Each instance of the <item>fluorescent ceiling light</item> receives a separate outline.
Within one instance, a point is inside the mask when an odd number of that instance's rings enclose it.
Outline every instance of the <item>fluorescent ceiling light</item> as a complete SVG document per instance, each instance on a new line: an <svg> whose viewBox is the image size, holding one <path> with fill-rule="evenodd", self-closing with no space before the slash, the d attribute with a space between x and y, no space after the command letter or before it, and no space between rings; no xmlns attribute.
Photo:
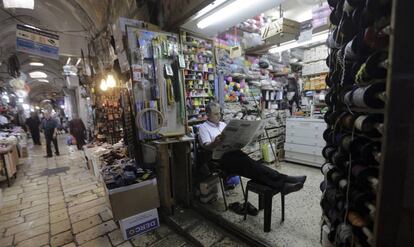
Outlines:
<svg viewBox="0 0 414 247"><path fill-rule="evenodd" d="M300 47L314 43L325 41L327 40L329 34L328 31L324 31L313 35L311 39L304 42L292 41L284 43L283 42L280 46L272 48L269 51L269 53L276 53L281 52L295 48Z"/></svg>
<svg viewBox="0 0 414 247"><path fill-rule="evenodd" d="M227 5L210 15L198 22L197 25L198 28L203 29L207 27L221 22L227 19L231 19L232 17L237 15L238 13L247 9L256 4L255 1L249 0L237 0Z"/></svg>
<svg viewBox="0 0 414 247"><path fill-rule="evenodd" d="M227 1L228 0L217 0L212 3L208 5L204 8L198 12L196 14L192 19L194 19L194 20L202 16L203 16L211 11L220 5Z"/></svg>
<svg viewBox="0 0 414 247"><path fill-rule="evenodd" d="M49 83L49 80L45 79L39 79L36 81L42 82Z"/></svg>
<svg viewBox="0 0 414 247"><path fill-rule="evenodd" d="M3 0L4 9L5 8L17 8L34 9L34 0Z"/></svg>
<svg viewBox="0 0 414 247"><path fill-rule="evenodd" d="M31 66L36 66L40 67L44 66L44 64L39 62L32 62L28 64Z"/></svg>
<svg viewBox="0 0 414 247"><path fill-rule="evenodd" d="M71 61L71 57L70 56L67 60L66 65L69 65Z"/></svg>
<svg viewBox="0 0 414 247"><path fill-rule="evenodd" d="M81 60L81 58L79 58L76 63L75 66L78 66L80 64Z"/></svg>
<svg viewBox="0 0 414 247"><path fill-rule="evenodd" d="M47 78L47 74L41 71L32 71L34 72L30 72L29 74L31 78L38 79Z"/></svg>
<svg viewBox="0 0 414 247"><path fill-rule="evenodd" d="M34 26L26 24L24 24L24 26L37 30L42 30Z"/></svg>

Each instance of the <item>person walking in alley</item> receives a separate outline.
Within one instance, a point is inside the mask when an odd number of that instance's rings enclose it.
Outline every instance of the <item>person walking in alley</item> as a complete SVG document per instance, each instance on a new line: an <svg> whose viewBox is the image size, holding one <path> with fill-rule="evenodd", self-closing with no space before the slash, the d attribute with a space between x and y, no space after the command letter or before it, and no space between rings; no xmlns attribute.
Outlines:
<svg viewBox="0 0 414 247"><path fill-rule="evenodd" d="M58 144L57 139L57 131L58 125L57 121L52 118L50 112L45 112L44 116L45 116L41 124L41 128L43 129L46 141L46 145L47 155L44 157L48 158L53 156L52 153L51 144L53 141L53 144L55 149L55 153L58 157L60 155L59 152Z"/></svg>
<svg viewBox="0 0 414 247"><path fill-rule="evenodd" d="M39 128L41 123L39 118L36 112L31 112L30 117L26 119L26 124L28 127L31 134L34 145L41 145L40 138L40 130Z"/></svg>
<svg viewBox="0 0 414 247"><path fill-rule="evenodd" d="M72 120L69 123L69 133L76 139L76 143L78 150L81 150L83 146L84 144L85 146L86 132L86 128L82 120L75 115L74 115Z"/></svg>

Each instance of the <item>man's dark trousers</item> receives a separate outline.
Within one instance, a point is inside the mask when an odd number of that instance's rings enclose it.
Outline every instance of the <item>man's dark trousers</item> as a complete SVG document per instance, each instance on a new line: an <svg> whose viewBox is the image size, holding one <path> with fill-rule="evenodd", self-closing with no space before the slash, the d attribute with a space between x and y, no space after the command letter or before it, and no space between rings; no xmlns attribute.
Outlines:
<svg viewBox="0 0 414 247"><path fill-rule="evenodd" d="M53 142L54 148L55 148L55 152L58 156L59 154L59 152L57 138L53 138L53 132L51 133L45 133L46 144L47 156L49 156L49 157L53 156L52 153L51 143Z"/></svg>

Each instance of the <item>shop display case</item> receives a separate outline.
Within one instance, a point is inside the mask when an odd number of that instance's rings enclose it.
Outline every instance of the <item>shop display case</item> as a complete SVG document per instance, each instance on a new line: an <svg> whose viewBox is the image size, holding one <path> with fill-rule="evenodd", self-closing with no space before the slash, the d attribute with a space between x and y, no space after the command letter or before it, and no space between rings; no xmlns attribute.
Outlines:
<svg viewBox="0 0 414 247"><path fill-rule="evenodd" d="M213 41L211 40L202 38L185 31L181 31L180 36L183 52L183 56L185 64L185 68L182 69L184 77L185 83L186 104L187 118L189 124L197 124L206 119L205 106L211 101L216 99L216 88L215 84L216 74L216 70Z"/></svg>

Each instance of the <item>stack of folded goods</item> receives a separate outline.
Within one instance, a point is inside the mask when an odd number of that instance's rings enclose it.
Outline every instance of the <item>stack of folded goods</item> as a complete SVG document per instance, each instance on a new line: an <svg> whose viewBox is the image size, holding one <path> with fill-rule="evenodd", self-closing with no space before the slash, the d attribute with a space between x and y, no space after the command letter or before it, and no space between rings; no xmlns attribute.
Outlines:
<svg viewBox="0 0 414 247"><path fill-rule="evenodd" d="M0 143L3 144L13 145L17 145L18 141L18 140L15 136L11 135L8 133L3 133L0 137Z"/></svg>
<svg viewBox="0 0 414 247"><path fill-rule="evenodd" d="M122 157L117 153L111 152L110 154L106 154L104 160L104 164L102 170L102 177L108 189L113 189L129 185L134 184L154 178L155 174L150 170L143 169L138 167L133 159Z"/></svg>

